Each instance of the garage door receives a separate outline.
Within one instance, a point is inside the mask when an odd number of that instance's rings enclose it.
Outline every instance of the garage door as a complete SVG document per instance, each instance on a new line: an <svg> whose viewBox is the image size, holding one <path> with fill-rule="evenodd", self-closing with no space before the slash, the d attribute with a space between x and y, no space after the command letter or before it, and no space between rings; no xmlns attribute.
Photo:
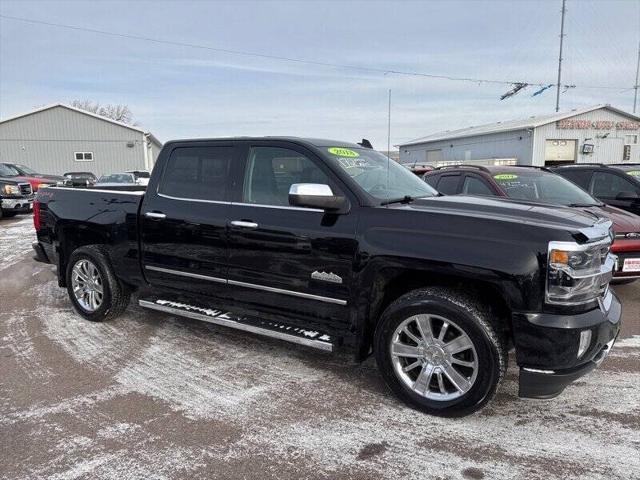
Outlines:
<svg viewBox="0 0 640 480"><path fill-rule="evenodd" d="M545 140L545 161L556 161L575 162L576 158L576 140L556 139L558 140Z"/></svg>

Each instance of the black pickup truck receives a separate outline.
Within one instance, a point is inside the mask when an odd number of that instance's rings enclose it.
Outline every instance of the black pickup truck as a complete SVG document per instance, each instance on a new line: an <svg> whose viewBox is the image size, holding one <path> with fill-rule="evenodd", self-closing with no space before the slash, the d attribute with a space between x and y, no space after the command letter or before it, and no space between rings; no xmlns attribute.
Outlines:
<svg viewBox="0 0 640 480"><path fill-rule="evenodd" d="M56 264L60 287L67 287L72 304L81 316L94 322L116 317L127 308L132 291L143 307L274 337L325 350L349 349L359 361L373 353L389 387L411 406L433 414L456 417L476 411L491 399L507 368L507 352L513 348L519 369L519 396L547 399L559 394L572 381L596 367L610 351L620 328L621 305L609 286L615 259L609 250L613 236L610 222L580 211L509 200L466 196L444 197L406 169L373 150L358 145L327 140L270 137L168 142L163 148L145 192L51 187L39 191L34 210L37 259Z"/></svg>

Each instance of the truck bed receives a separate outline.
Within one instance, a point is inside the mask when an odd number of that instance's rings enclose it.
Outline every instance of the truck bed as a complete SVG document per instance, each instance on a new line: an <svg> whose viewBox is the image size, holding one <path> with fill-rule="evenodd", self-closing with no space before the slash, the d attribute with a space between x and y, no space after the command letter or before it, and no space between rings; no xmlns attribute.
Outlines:
<svg viewBox="0 0 640 480"><path fill-rule="evenodd" d="M144 194L144 190L130 191L110 189L54 187L46 187L38 192L36 199L41 228L38 233L38 238L49 261L57 265L59 255L70 255L74 245L93 244L101 244L108 250L116 271L123 280L130 281L141 277L139 263L131 260L139 258L138 215Z"/></svg>

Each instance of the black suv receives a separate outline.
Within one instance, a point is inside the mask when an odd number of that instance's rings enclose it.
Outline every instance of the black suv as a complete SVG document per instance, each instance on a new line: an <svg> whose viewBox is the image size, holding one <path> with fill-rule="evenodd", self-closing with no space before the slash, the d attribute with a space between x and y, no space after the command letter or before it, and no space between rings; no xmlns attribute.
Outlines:
<svg viewBox="0 0 640 480"><path fill-rule="evenodd" d="M640 164L574 164L552 167L552 170L575 183L606 204L623 209L640 216Z"/></svg>

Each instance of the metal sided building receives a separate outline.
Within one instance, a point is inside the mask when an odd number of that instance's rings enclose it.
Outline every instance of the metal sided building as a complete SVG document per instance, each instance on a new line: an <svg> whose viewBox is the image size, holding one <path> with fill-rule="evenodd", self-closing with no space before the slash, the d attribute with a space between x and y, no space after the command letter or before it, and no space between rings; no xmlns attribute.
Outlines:
<svg viewBox="0 0 640 480"><path fill-rule="evenodd" d="M103 174L133 170L151 170L162 145L152 134L140 128L122 123L79 109L61 104L54 104L10 118L0 120L0 162L23 164L41 173L60 175L72 171L89 171L99 176Z"/></svg>
<svg viewBox="0 0 640 480"><path fill-rule="evenodd" d="M401 164L429 163L437 166L460 163L533 165L538 166L571 163L605 163L640 162L640 117L606 105L600 105L573 111L512 121L501 122L438 133L399 145Z"/></svg>

